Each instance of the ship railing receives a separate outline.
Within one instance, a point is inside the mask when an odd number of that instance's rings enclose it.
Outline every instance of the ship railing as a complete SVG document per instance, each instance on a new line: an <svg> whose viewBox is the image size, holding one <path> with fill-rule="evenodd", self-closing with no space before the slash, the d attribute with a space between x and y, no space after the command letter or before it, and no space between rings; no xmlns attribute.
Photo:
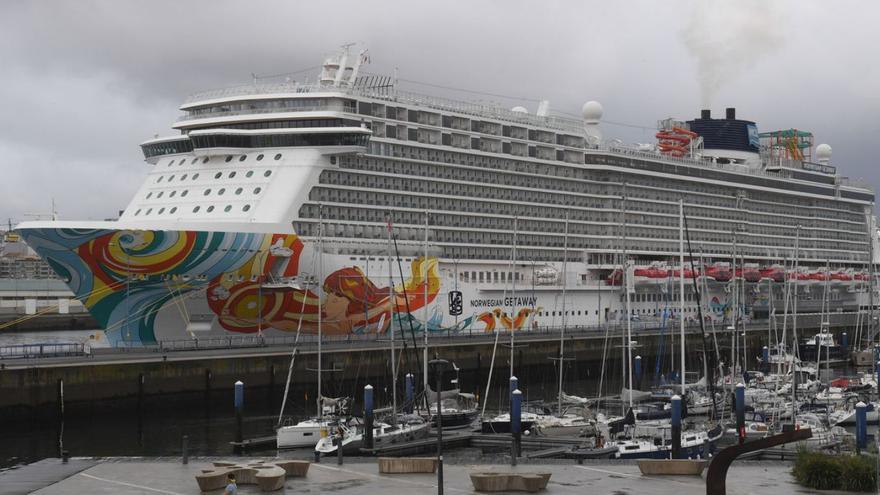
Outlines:
<svg viewBox="0 0 880 495"><path fill-rule="evenodd" d="M347 109L342 105L313 105L285 108L267 108L208 112L192 113L188 113L177 118L175 122L194 121L202 119L230 116L275 113L292 113L316 111L345 113L346 112L352 113L351 109Z"/></svg>
<svg viewBox="0 0 880 495"><path fill-rule="evenodd" d="M33 359L55 357L83 356L88 354L88 349L86 344L80 343L38 343L34 344L20 344L0 346L0 360L13 359Z"/></svg>

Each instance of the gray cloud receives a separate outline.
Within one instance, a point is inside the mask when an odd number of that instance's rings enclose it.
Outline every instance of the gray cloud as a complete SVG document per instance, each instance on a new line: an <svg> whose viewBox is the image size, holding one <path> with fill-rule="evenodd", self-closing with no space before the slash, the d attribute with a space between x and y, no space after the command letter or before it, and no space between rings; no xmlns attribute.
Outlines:
<svg viewBox="0 0 880 495"><path fill-rule="evenodd" d="M873 138L880 133L878 121L880 72L873 51L880 38L874 26L880 3L774 2L771 10L762 2L566 2L484 1L411 2L163 1L136 2L109 0L72 2L16 1L0 3L0 57L5 71L0 87L0 165L5 171L0 187L0 215L23 220L25 212L48 212L51 198L56 197L63 218L105 218L124 207L147 171L136 144L156 134L170 134L177 107L190 92L248 82L251 73L276 74L319 65L323 55L350 40L369 47L373 62L366 70L390 74L397 66L401 78L497 94L527 97L527 102L410 85L413 89L468 99L495 100L507 106L521 103L534 111L536 99L550 99L554 110L576 114L584 100L601 100L607 121L651 126L662 117L695 117L709 92L716 115L726 106L736 106L740 117L757 121L761 130L792 127L811 131L834 147L834 161L846 175L863 177L880 186L880 175L873 166ZM632 142L654 141L652 130L608 124L604 134Z"/></svg>

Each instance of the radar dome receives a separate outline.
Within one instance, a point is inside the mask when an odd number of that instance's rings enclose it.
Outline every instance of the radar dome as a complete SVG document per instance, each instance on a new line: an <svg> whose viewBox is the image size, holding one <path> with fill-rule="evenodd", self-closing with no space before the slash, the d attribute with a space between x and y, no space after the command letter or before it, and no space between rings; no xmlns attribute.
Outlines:
<svg viewBox="0 0 880 495"><path fill-rule="evenodd" d="M582 110L582 115L584 120L591 121L596 121L600 120L603 114L603 107L599 102L595 101L588 101L583 105Z"/></svg>
<svg viewBox="0 0 880 495"><path fill-rule="evenodd" d="M511 111L517 113L528 113L528 110L524 107L520 106L516 106L512 108Z"/></svg>
<svg viewBox="0 0 880 495"><path fill-rule="evenodd" d="M816 155L818 159L823 160L821 159L828 160L831 158L832 152L832 147L827 144L819 144L816 148Z"/></svg>

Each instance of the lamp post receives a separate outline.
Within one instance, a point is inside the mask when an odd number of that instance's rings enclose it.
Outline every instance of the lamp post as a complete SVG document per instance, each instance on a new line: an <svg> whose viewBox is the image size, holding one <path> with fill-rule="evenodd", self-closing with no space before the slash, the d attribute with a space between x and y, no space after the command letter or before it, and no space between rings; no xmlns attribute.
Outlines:
<svg viewBox="0 0 880 495"><path fill-rule="evenodd" d="M442 388L442 372L449 361L436 358L428 362L434 369L436 380L437 408L436 414L437 436L437 464L438 486L438 495L443 495L443 476L442 435L442 413L441 404L442 400L441 396Z"/></svg>

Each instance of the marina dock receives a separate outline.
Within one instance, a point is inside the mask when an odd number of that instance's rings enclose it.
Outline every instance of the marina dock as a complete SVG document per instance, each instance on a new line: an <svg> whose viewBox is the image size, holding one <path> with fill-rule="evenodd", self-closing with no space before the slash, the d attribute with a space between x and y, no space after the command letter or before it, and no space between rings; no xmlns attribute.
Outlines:
<svg viewBox="0 0 880 495"><path fill-rule="evenodd" d="M57 459L49 459L30 465L0 473L0 495L17 495L32 492L41 495L79 493L102 494L142 494L195 495L201 493L193 477L203 469L210 468L214 458L190 459L189 464L183 465L178 458L110 458L106 459L72 459L68 465ZM581 465L568 461L530 461L523 459L517 467L511 467L498 460L483 461L475 459L468 461L444 461L444 489L448 494L475 493L469 477L471 472L551 472L551 479L544 494L619 494L694 495L707 493L704 478L695 476L642 476L635 462L616 462L586 461ZM288 478L281 490L273 493L312 493L408 495L417 490L427 494L437 491L437 474L409 474L379 475L376 461L354 458L339 466L334 462L313 463L305 478ZM822 493L795 485L790 474L792 464L785 462L745 462L734 463L728 475L728 494L773 493L777 495ZM243 485L239 487L239 493L261 493L255 486ZM255 459L223 459L239 462Z"/></svg>

